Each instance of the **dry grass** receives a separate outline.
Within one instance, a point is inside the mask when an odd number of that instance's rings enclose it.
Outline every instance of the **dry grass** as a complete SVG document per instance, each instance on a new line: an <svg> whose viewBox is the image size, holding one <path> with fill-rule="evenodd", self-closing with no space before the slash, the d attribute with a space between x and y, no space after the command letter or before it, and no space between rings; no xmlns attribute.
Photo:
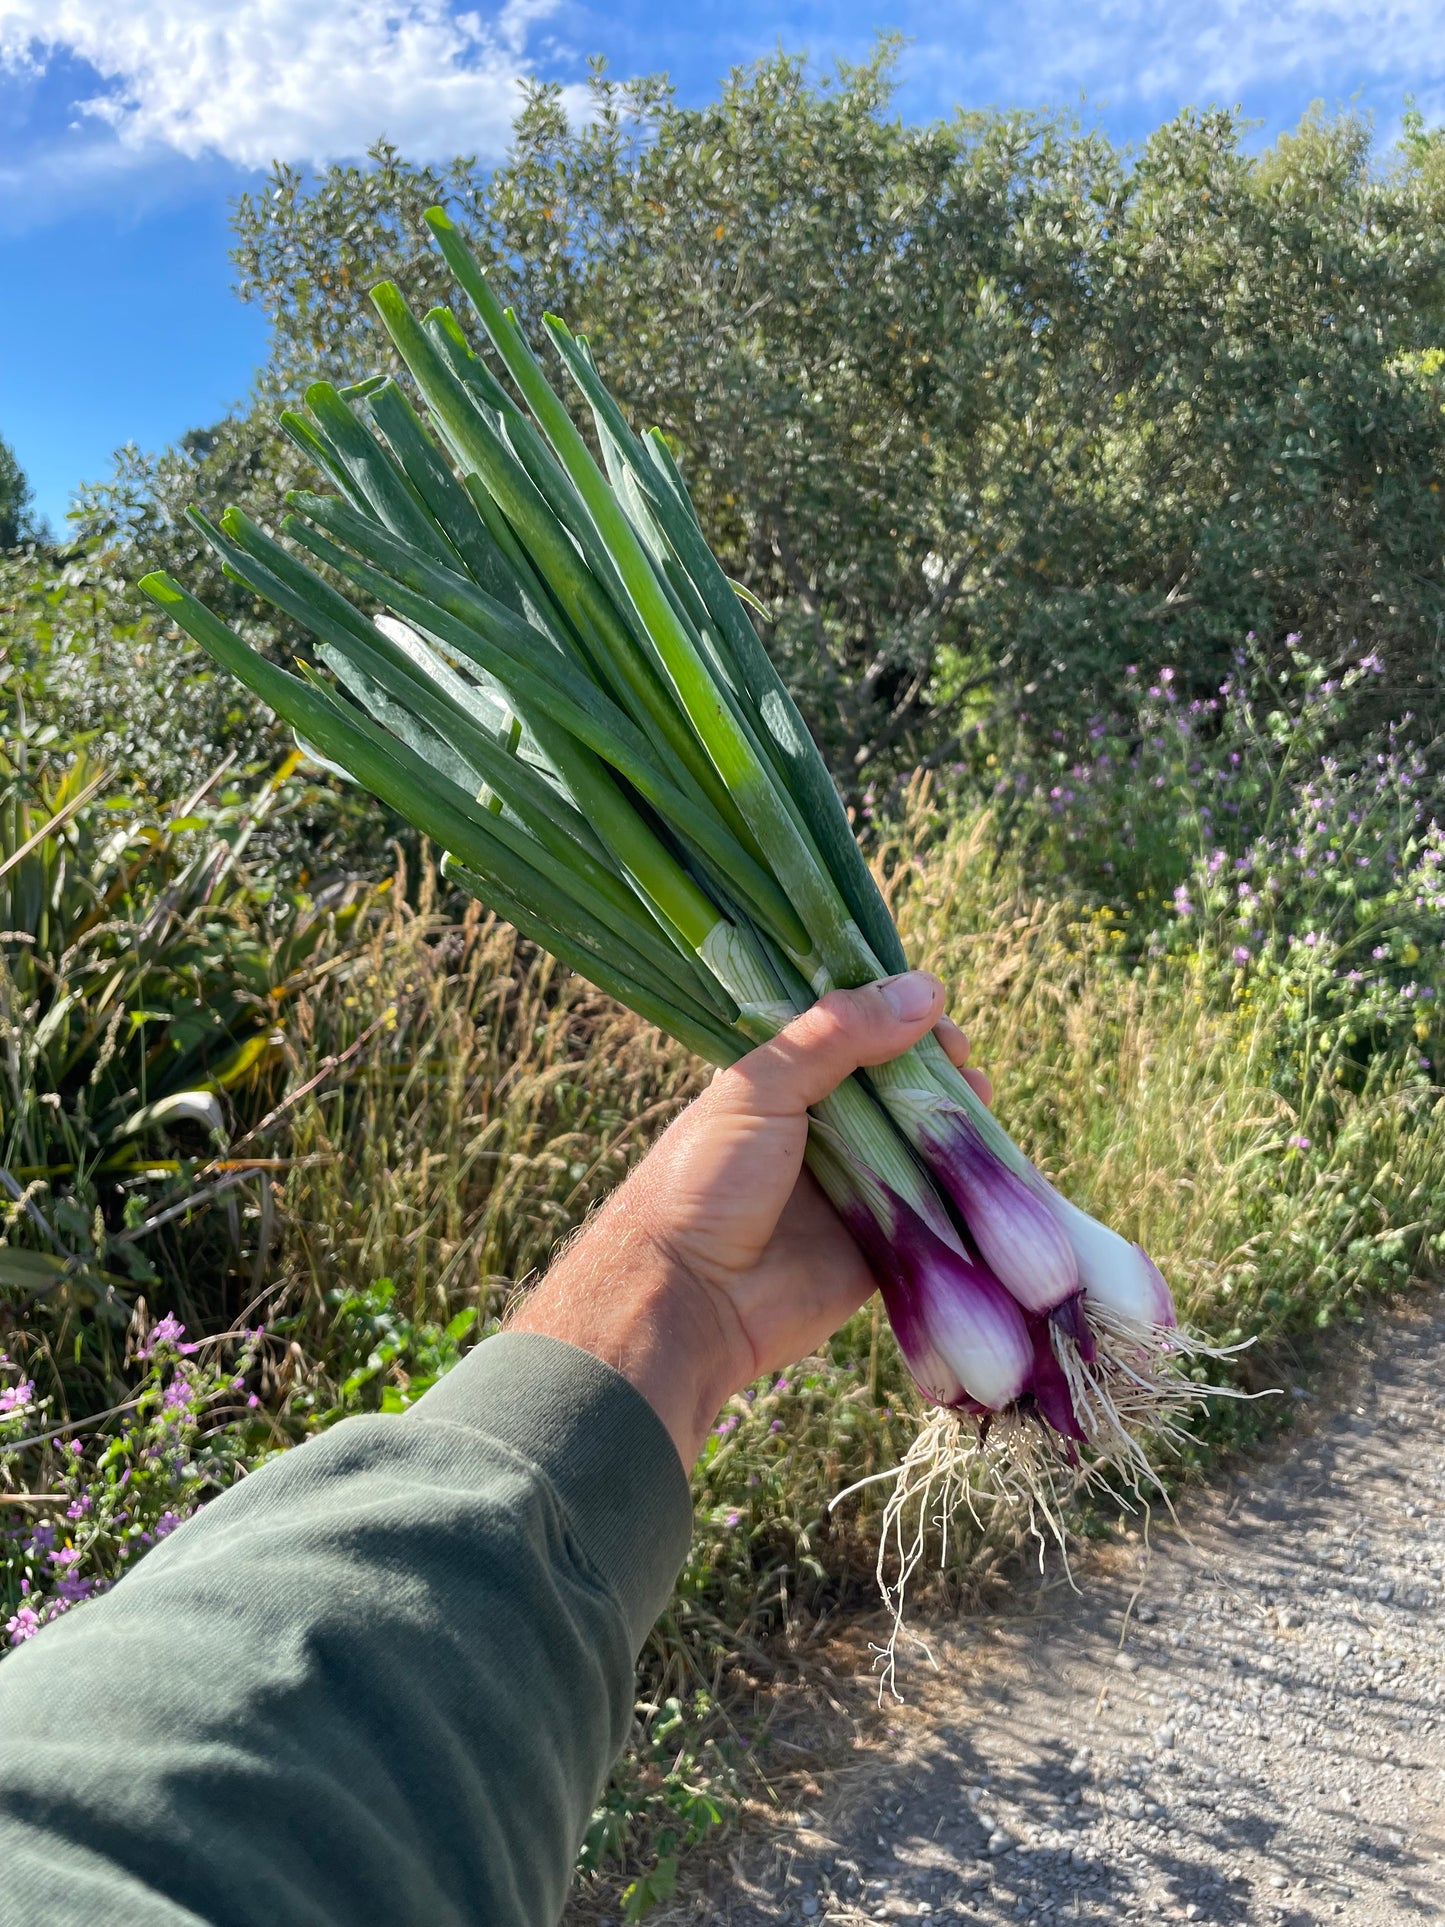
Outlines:
<svg viewBox="0 0 1445 1927"><path fill-rule="evenodd" d="M880 864L910 953L953 986L953 1007L995 1078L1003 1118L1064 1190L1152 1251L1189 1315L1215 1338L1277 1341L1331 1319L1352 1301L1431 1269L1445 1142L1445 1109L1399 1064L1382 1063L1352 1092L1326 1057L1296 1076L1294 1016L1277 1002L1233 1003L1208 958L1129 964L1119 918L1029 893L1000 851L988 814L951 822L920 783ZM398 888L365 942L296 1016L293 1043L308 1069L342 1056L345 1065L300 1106L269 1291L296 1341L297 1385L336 1381L327 1320L340 1295L392 1279L395 1306L412 1327L437 1326L467 1305L494 1319L707 1074L683 1053L472 908L453 924L424 891L413 909ZM872 1552L886 1489L869 1488L830 1517L827 1504L844 1486L897 1463L916 1434L921 1408L876 1309L867 1309L802 1369L737 1399L696 1472L698 1539L661 1641L668 1687L709 1686L729 1655L847 1600L870 1598ZM954 1572L976 1584L1013 1551L1018 1522L996 1517L988 1532L955 1540ZM1255 1417L1235 1407L1211 1420L1214 1441L1247 1432ZM1315 1141L1307 1156L1289 1147L1305 1113ZM404 1344L389 1371L404 1384L410 1365Z"/></svg>
<svg viewBox="0 0 1445 1927"><path fill-rule="evenodd" d="M309 1313L313 1340L324 1354L326 1307L332 1296L385 1276L395 1281L397 1303L413 1321L443 1321L467 1304L492 1317L618 1179L655 1133L699 1087L704 1072L668 1041L517 938L512 929L470 903L456 921L439 913L429 873L413 908L402 886L388 892L390 908L324 989L297 1008L292 1025L298 1072L340 1064L296 1110L292 1147L298 1161L282 1194L280 1245L273 1266L273 1300L292 1315Z"/></svg>

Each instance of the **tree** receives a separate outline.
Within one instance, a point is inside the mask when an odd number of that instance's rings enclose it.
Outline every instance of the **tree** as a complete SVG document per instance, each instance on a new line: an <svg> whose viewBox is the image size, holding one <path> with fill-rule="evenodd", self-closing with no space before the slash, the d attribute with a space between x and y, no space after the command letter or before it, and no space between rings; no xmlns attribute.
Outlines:
<svg viewBox="0 0 1445 1927"><path fill-rule="evenodd" d="M719 554L768 608L768 640L841 775L853 782L953 756L972 721L1001 710L1066 734L1109 698L1128 663L1173 663L1200 692L1218 682L1249 631L1276 652L1299 630L1322 655L1377 648L1391 671L1384 700L1437 710L1445 659L1445 356L1445 160L1440 139L1412 121L1400 150L1377 165L1364 123L1313 115L1261 156L1249 153L1233 115L1185 112L1133 156L1062 116L985 112L909 126L892 113L888 50L820 85L785 55L734 73L713 103L683 109L661 79L619 84L595 72L591 115L569 121L557 88L532 89L502 167L418 168L390 147L313 179L286 167L235 210L240 291L266 308L274 346L257 415L226 427L209 455L174 453L129 477L146 540L192 550L178 519L183 489L242 502L270 521L299 460L268 427L269 408L319 372L351 378L389 362L364 292L391 274L421 303L458 298L421 232L421 209L444 200L532 328L550 307L587 332L610 384L641 423L658 422L673 441Z"/></svg>
<svg viewBox="0 0 1445 1927"><path fill-rule="evenodd" d="M44 540L48 532L33 514L33 490L10 445L0 436L0 551L13 550L28 540Z"/></svg>

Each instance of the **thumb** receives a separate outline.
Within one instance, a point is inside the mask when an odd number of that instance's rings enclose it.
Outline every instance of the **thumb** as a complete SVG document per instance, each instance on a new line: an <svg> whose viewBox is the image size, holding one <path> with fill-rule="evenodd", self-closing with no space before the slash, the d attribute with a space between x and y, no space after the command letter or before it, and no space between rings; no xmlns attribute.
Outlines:
<svg viewBox="0 0 1445 1927"><path fill-rule="evenodd" d="M749 1108L761 1114L795 1114L822 1100L858 1067L881 1063L899 1055L932 1028L942 1013L945 994L941 982L929 972L913 971L852 990L833 990L789 1024L774 1038L750 1052L717 1080L743 1079Z"/></svg>

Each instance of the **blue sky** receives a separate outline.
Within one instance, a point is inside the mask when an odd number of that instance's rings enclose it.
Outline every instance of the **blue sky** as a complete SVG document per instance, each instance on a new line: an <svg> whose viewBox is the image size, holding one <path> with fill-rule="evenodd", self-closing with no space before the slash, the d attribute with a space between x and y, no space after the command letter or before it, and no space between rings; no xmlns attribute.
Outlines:
<svg viewBox="0 0 1445 1927"><path fill-rule="evenodd" d="M0 427L32 478L42 510L59 526L75 485L108 471L112 450L128 439L155 448L243 398L265 343L260 319L230 292L227 204L274 156L309 165L357 155L383 131L416 158L501 153L522 74L578 82L590 53L603 52L615 73L669 70L684 100L704 99L728 68L784 45L824 61L865 56L880 29L906 35L899 106L916 117L962 105L1077 104L1082 97L1117 138L1135 139L1186 103L1238 103L1271 134L1318 98L1371 110L1382 133L1392 133L1409 92L1433 120L1445 117L1445 15L1436 0L856 0L665 4L663 0L505 0L500 9L435 0L136 0L0 0Z"/></svg>

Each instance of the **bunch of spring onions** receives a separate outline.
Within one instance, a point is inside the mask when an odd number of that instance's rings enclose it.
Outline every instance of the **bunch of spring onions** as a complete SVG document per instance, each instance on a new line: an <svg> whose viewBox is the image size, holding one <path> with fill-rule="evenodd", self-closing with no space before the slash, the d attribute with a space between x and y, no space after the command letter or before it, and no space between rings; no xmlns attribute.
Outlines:
<svg viewBox="0 0 1445 1927"><path fill-rule="evenodd" d="M429 227L492 348L480 353L448 307L415 317L395 284L380 284L371 299L426 411L395 380L375 376L343 390L318 382L283 424L331 487L293 493L277 536L231 507L218 524L191 514L229 573L314 635L320 669L301 659L295 675L265 659L163 572L141 585L171 617L294 728L306 749L368 788L445 850L448 876L569 966L713 1063L727 1065L826 992L906 970L909 963L826 770L735 589L711 553L665 439L636 433L600 379L586 341L552 316L544 322L557 365L589 413L601 462L444 211L431 210ZM808 1163L872 1263L903 1355L928 1399L967 1418L950 1435L978 1437L1002 1413L1021 1423L997 1428L1076 1463L1080 1444L1117 1464L1139 1459L1139 1435L1198 1391L1176 1368L1186 1348L1164 1280L1146 1254L1063 1198L1022 1154L930 1035L897 1061L852 1078L814 1112Z"/></svg>

